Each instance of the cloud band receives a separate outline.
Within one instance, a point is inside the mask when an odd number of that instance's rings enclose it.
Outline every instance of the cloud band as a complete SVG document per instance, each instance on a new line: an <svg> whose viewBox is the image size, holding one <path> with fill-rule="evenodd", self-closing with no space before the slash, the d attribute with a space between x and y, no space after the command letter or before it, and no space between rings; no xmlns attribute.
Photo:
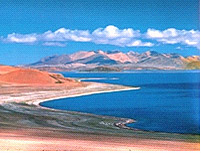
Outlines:
<svg viewBox="0 0 201 153"><path fill-rule="evenodd" d="M4 42L14 43L35 44L42 44L46 46L56 46L63 47L67 44L65 43L70 41L79 42L90 42L98 44L105 44L118 46L125 47L150 47L154 46L156 42L160 44L178 44L186 46L200 48L200 32L195 30L189 30L191 31L183 30L178 30L174 28L170 28L163 31L158 30L154 29L148 29L146 33L141 33L140 30L135 30L131 28L125 29L120 29L112 25L110 25L104 28L99 28L91 32L88 30L73 30L62 28L59 29L54 32L50 31L40 34L35 33L29 34L19 34L15 33L9 34L6 38L2 38Z"/></svg>

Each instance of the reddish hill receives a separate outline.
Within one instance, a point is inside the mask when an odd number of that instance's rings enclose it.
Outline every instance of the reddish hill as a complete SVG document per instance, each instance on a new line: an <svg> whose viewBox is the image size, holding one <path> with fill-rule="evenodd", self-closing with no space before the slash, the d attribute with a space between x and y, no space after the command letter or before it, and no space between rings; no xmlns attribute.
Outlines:
<svg viewBox="0 0 201 153"><path fill-rule="evenodd" d="M20 68L10 66L2 65L0 65L0 74L3 74L14 71L19 69Z"/></svg>
<svg viewBox="0 0 201 153"><path fill-rule="evenodd" d="M22 84L30 84L35 85L33 84L47 85L66 84L68 83L69 85L76 82L75 80L71 79L64 78L62 75L58 74L41 71L34 69L30 69L18 68L12 67L0 66L0 72L1 70L0 77L0 82L3 83ZM6 69L7 68L9 69Z"/></svg>

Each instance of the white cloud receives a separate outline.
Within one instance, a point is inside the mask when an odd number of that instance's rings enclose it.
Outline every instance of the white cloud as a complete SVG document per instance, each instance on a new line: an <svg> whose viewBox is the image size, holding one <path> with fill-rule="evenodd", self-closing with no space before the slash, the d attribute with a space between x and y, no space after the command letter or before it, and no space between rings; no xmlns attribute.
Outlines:
<svg viewBox="0 0 201 153"><path fill-rule="evenodd" d="M184 30L178 30L173 28L169 28L169 29L163 31L152 29L148 29L146 34L146 38L151 39L153 39L159 42L161 42L165 44L181 44L193 47L200 48L200 33L199 31L191 30L190 31Z"/></svg>
<svg viewBox="0 0 201 153"><path fill-rule="evenodd" d="M65 47L66 45L66 44L58 42L45 42L41 45L46 46L52 46Z"/></svg>
<svg viewBox="0 0 201 153"><path fill-rule="evenodd" d="M147 37L150 38L162 38L163 36L163 34L158 30L152 29L148 29L147 32Z"/></svg>
<svg viewBox="0 0 201 153"><path fill-rule="evenodd" d="M41 39L47 41L72 41L83 42L87 42L91 40L89 31L87 30L83 31L85 30L73 30L62 28L58 29L58 30L54 32L50 31L48 31L41 35Z"/></svg>
<svg viewBox="0 0 201 153"><path fill-rule="evenodd" d="M136 40L134 41L127 45L127 46L131 47L138 46L145 46L149 47L154 46L154 44L149 42L143 42L140 40Z"/></svg>
<svg viewBox="0 0 201 153"><path fill-rule="evenodd" d="M134 30L131 28L126 29L122 29L122 30L112 25L110 25L104 28L99 28L90 33L89 30L73 30L62 28L59 29L54 32L50 31L48 31L42 34L29 34L25 35L19 34L15 34L15 33L10 35L5 39L7 42L20 43L40 42L44 45L49 46L58 46L63 47L64 45L58 43L61 42L73 41L80 42L92 42L98 44L106 44L125 47L125 46L129 47L136 46L149 46L147 47L153 46L153 44L148 42L149 43L144 43L140 40L136 40L136 38L140 38L141 34L139 30ZM141 43L136 43L139 42Z"/></svg>
<svg viewBox="0 0 201 153"><path fill-rule="evenodd" d="M140 31L138 30L134 31L134 30L130 28L121 30L116 27L112 25L107 26L104 30L103 28L99 28L93 31L92 35L95 37L104 38L111 39L124 38L128 38L139 37L140 35Z"/></svg>
<svg viewBox="0 0 201 153"><path fill-rule="evenodd" d="M140 40L136 40L136 38L140 38L141 34L139 30L134 30L130 28L126 29L124 29L120 30L120 29L112 25L110 25L105 28L99 28L93 31L92 34L92 41L96 43L97 44L107 44L125 47L141 46L145 46L149 47L152 45L153 47L153 44L149 43L144 43Z"/></svg>
<svg viewBox="0 0 201 153"><path fill-rule="evenodd" d="M183 48L179 46L175 48L178 50L183 50Z"/></svg>
<svg viewBox="0 0 201 153"><path fill-rule="evenodd" d="M179 30L172 28L167 29L163 31L154 29L148 29L146 33L142 33L138 30L135 30L131 28L124 29L120 29L112 25L110 25L104 28L98 28L91 32L88 30L73 30L61 28L53 32L52 31L48 31L41 34L31 33L33 34L18 34L16 33L10 34L5 38L3 38L3 41L14 43L25 43L32 44L36 43L48 46L55 46L64 47L66 42L72 41L77 42L90 42L98 44L106 44L124 47L151 47L155 45L154 42L159 42L159 45L164 44L177 44L182 45L199 48L200 44L200 32L193 30L188 31L186 30Z"/></svg>
<svg viewBox="0 0 201 153"><path fill-rule="evenodd" d="M12 33L14 34L9 34L7 37L6 41L8 42L21 43L33 43L37 41L37 37L36 34L25 34L27 35L18 34Z"/></svg>

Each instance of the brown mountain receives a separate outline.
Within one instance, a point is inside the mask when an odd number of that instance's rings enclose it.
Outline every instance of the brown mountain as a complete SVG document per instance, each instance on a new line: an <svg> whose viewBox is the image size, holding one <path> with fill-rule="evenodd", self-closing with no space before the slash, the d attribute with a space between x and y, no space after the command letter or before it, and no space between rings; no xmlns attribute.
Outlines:
<svg viewBox="0 0 201 153"><path fill-rule="evenodd" d="M174 53L169 54L154 52L156 51L149 51L142 53L135 52L131 51L127 53L124 53L120 51L105 51L100 50L96 51L82 51L69 55L61 55L59 56L57 55L44 58L37 62L29 65L28 66L42 69L61 70L80 70L91 69L102 66L113 67L123 70L147 69L186 69L188 64L188 63L195 62L199 62L200 60L199 56L194 56L184 57L178 54ZM196 68L198 68L197 65Z"/></svg>

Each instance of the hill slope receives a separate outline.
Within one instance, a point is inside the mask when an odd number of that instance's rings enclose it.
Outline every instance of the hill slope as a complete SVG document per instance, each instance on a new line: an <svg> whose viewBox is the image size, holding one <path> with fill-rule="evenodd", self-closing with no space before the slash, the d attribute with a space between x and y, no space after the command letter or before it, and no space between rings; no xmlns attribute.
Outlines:
<svg viewBox="0 0 201 153"><path fill-rule="evenodd" d="M186 69L188 64L192 62L197 62L201 61L199 56L194 56L184 57L178 54L174 53L169 54L154 52L156 51L149 51L142 53L135 52L131 51L127 53L124 53L120 51L105 51L99 50L97 51L82 51L69 55L65 55L46 57L35 63L28 65L29 67L33 67L41 69L45 69L58 70L60 69L64 71L67 70L81 70L92 69L101 66L113 67L118 68L123 70L146 69ZM188 69L194 68L199 69L199 65L195 65L197 66L188 66Z"/></svg>
<svg viewBox="0 0 201 153"><path fill-rule="evenodd" d="M3 84L24 84L35 85L33 84L47 85L66 84L70 85L71 84L76 83L76 81L72 79L68 79L63 77L61 74L51 73L46 72L34 69L29 69L12 67L8 66L0 66L0 83Z"/></svg>

